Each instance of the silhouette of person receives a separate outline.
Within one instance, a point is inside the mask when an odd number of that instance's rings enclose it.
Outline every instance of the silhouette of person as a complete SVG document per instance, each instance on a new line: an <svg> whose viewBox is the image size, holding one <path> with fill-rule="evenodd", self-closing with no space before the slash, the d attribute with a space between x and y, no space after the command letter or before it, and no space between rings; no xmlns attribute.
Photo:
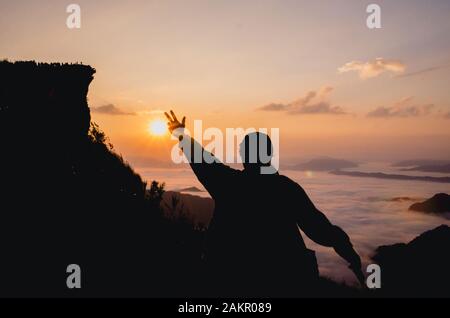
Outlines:
<svg viewBox="0 0 450 318"><path fill-rule="evenodd" d="M222 163L184 131L186 118L179 122L172 110L170 115L166 113L170 132L180 140L180 146L188 160L195 175L215 201L215 211L207 233L204 256L207 269L207 279L210 295L230 297L265 297L313 295L320 293L318 281L319 275L314 251L307 249L300 232L299 228L310 238L317 243L329 247L333 247L338 254L347 261L361 283L365 280L361 270L361 259L353 248L347 234L340 228L332 224L323 213L316 208L300 185L275 171L271 174L261 174L261 167L270 167L270 157L273 151L273 147L269 137L261 133L252 133L246 136L240 146L240 153L244 167L243 171L230 168ZM192 160L196 151L202 153L201 160ZM265 150L269 160L261 160L261 149Z"/></svg>

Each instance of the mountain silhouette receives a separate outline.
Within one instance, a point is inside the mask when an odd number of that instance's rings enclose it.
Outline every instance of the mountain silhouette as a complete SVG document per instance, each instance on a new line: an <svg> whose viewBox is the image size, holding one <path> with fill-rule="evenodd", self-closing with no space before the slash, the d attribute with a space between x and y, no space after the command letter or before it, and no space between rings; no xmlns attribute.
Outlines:
<svg viewBox="0 0 450 318"><path fill-rule="evenodd" d="M204 190L202 190L194 186L191 187L189 187L175 190L178 192L204 192Z"/></svg>
<svg viewBox="0 0 450 318"><path fill-rule="evenodd" d="M372 258L380 265L382 276L382 288L378 291L381 295L401 297L450 297L450 276L447 271L450 267L450 253L448 247L450 244L450 228L446 225L442 225L434 229L426 232L417 237L407 244L401 243L388 246L382 246L378 247L375 254Z"/></svg>
<svg viewBox="0 0 450 318"><path fill-rule="evenodd" d="M199 228L204 228L208 227L212 217L214 209L214 200L209 197L204 198L199 196L190 194L173 191L166 191L163 196L162 205L164 212L170 217L176 218L182 216L195 226Z"/></svg>
<svg viewBox="0 0 450 318"><path fill-rule="evenodd" d="M431 198L426 200L423 202L415 203L410 206L409 209L410 210L423 212L435 214L439 214L450 213L450 195L443 193L438 193Z"/></svg>

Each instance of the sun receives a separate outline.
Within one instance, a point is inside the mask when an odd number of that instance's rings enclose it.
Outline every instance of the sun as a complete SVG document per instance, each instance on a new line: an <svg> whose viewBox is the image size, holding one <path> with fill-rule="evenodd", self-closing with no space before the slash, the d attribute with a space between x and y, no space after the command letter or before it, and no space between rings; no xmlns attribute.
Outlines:
<svg viewBox="0 0 450 318"><path fill-rule="evenodd" d="M163 120L159 119L156 119L149 123L149 133L155 136L162 136L166 134L168 130L167 131L167 126L165 122Z"/></svg>

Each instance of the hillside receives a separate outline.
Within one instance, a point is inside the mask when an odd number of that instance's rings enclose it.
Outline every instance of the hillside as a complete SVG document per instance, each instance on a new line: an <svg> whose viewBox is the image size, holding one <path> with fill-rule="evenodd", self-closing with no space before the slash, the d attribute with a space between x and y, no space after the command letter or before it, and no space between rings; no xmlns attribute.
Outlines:
<svg viewBox="0 0 450 318"><path fill-rule="evenodd" d="M381 266L382 272L382 290L379 291L386 296L443 297L450 297L450 276L447 272L450 265L450 254L448 248L450 241L450 228L446 225L442 225L434 229L423 233L408 243L400 243L388 246L382 246L377 249L373 259Z"/></svg>
<svg viewBox="0 0 450 318"><path fill-rule="evenodd" d="M176 274L163 278L162 271L175 271L174 264L183 260L186 256L176 252L180 246L173 233L177 230L165 221L159 208L162 191L146 192L146 184L111 146L105 134L91 120L86 96L96 70L88 66L76 64L40 64L33 62L12 62L2 61L0 65L0 133L2 145L2 158L0 187L2 198L0 241L2 252L1 273L8 273L0 285L0 296L66 296L163 295L184 291L172 284L180 284L180 278ZM80 264L83 273L89 277L88 284L79 292L70 291L65 287L66 269L68 264ZM159 188L156 182L153 188Z"/></svg>

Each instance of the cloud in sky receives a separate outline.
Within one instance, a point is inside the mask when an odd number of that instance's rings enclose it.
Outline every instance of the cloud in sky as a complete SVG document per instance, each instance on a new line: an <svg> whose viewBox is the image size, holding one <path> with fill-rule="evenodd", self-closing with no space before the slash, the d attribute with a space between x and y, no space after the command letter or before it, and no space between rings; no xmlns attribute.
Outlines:
<svg viewBox="0 0 450 318"><path fill-rule="evenodd" d="M110 115L121 116L133 116L137 114L133 112L127 112L120 109L115 106L116 105L110 104L106 104L108 105L98 106L100 107L91 108L91 111L95 113Z"/></svg>
<svg viewBox="0 0 450 318"><path fill-rule="evenodd" d="M149 115L160 115L164 114L165 111L163 110L157 109L155 110L145 110L136 112L137 115L144 115L142 116Z"/></svg>
<svg viewBox="0 0 450 318"><path fill-rule="evenodd" d="M333 89L332 87L326 86L317 91L310 91L304 96L292 102L284 104L285 103L271 103L259 108L259 110L264 111L280 111L295 115L306 114L332 114L336 115L341 114L347 114L340 106L333 106L326 100L329 95Z"/></svg>
<svg viewBox="0 0 450 318"><path fill-rule="evenodd" d="M373 78L387 72L399 74L403 73L406 69L406 65L399 61L395 60L387 60L383 58L375 58L377 59L368 62L354 61L349 62L338 68L338 73L344 73L353 71L358 72L360 78L363 79Z"/></svg>
<svg viewBox="0 0 450 318"><path fill-rule="evenodd" d="M328 96L333 90L334 88L330 86L325 86L321 88L318 92L319 97L324 98Z"/></svg>
<svg viewBox="0 0 450 318"><path fill-rule="evenodd" d="M397 102L393 105L389 107L382 106L378 107L366 115L369 117L388 118L393 117L416 117L429 115L433 110L435 108L434 104L414 104L412 101L414 97L407 97Z"/></svg>

